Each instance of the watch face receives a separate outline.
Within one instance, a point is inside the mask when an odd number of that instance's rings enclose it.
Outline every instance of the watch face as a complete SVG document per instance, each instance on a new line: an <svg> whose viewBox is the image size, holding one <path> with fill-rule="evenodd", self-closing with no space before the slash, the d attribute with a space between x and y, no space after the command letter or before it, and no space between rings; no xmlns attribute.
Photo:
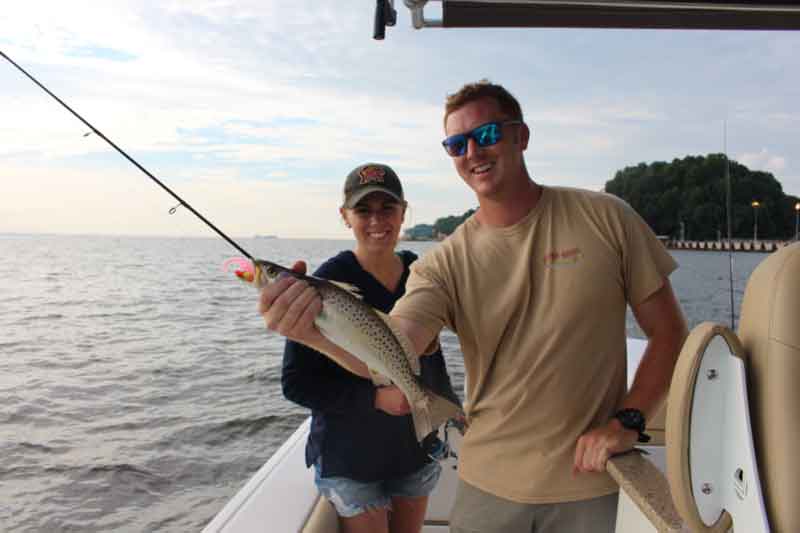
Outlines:
<svg viewBox="0 0 800 533"><path fill-rule="evenodd" d="M645 423L643 414L638 409L623 409L616 414L616 416L620 421L622 425L626 428L640 431L644 430Z"/></svg>

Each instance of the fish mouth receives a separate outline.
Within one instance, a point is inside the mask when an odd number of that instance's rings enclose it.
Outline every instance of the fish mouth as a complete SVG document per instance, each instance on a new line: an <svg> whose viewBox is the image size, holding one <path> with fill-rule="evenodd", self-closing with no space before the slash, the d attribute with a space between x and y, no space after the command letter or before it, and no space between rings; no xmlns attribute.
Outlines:
<svg viewBox="0 0 800 533"><path fill-rule="evenodd" d="M295 273L291 269L269 261L263 260L255 260L253 263L255 272L254 285L258 288L262 288L273 282L277 281L281 276L281 274L289 275L295 277L305 278L306 276Z"/></svg>
<svg viewBox="0 0 800 533"><path fill-rule="evenodd" d="M282 273L294 274L291 270L275 263L266 260L239 257L229 259L223 263L223 270L230 273L231 267L235 267L234 274L242 281L256 288L260 289L277 280Z"/></svg>
<svg viewBox="0 0 800 533"><path fill-rule="evenodd" d="M253 278L251 282L256 288L261 288L266 284L262 282L263 271L258 261L253 261Z"/></svg>

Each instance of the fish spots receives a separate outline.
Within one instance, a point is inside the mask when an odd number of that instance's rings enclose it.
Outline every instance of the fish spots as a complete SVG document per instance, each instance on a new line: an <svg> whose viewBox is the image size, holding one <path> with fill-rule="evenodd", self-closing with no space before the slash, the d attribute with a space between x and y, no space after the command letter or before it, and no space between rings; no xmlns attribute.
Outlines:
<svg viewBox="0 0 800 533"><path fill-rule="evenodd" d="M334 284L323 283L318 286L325 314L332 317L337 317L333 321L338 332L344 336L340 341L346 341L344 345L361 347L359 353L350 351L368 366L383 373L404 392L410 401L426 400L428 395L420 386L414 376L405 350L389 326L373 308L351 293Z"/></svg>

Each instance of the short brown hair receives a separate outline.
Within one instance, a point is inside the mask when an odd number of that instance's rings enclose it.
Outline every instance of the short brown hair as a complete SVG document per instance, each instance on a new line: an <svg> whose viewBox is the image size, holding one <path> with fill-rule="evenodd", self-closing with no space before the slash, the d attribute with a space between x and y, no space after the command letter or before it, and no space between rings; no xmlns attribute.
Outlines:
<svg viewBox="0 0 800 533"><path fill-rule="evenodd" d="M497 102L502 112L508 114L510 119L523 121L523 114L519 103L514 96L499 84L494 84L485 78L477 82L471 83L465 85L455 93L447 96L445 106L444 123L446 127L446 121L449 115L469 103L486 98L492 98Z"/></svg>

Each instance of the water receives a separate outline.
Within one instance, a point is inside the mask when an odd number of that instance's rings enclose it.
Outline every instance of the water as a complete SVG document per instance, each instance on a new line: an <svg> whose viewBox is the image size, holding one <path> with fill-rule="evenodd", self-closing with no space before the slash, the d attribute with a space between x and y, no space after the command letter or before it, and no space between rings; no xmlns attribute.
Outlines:
<svg viewBox="0 0 800 533"><path fill-rule="evenodd" d="M0 530L19 532L59 531L172 532L199 531L308 414L281 397L280 370L283 339L267 333L256 311L257 293L221 271L220 264L236 253L220 239L0 235ZM705 319L730 324L727 254L674 252L682 267L670 278L692 327ZM322 260L352 245L349 241L318 240L244 239L241 244L252 254L286 264L297 258L308 258L312 271ZM737 253L734 264L736 305L738 309L747 276L765 255ZM445 333L442 341L456 387L464 382L456 338ZM404 247L423 253L433 243L404 243ZM643 337L630 316L628 334Z"/></svg>

